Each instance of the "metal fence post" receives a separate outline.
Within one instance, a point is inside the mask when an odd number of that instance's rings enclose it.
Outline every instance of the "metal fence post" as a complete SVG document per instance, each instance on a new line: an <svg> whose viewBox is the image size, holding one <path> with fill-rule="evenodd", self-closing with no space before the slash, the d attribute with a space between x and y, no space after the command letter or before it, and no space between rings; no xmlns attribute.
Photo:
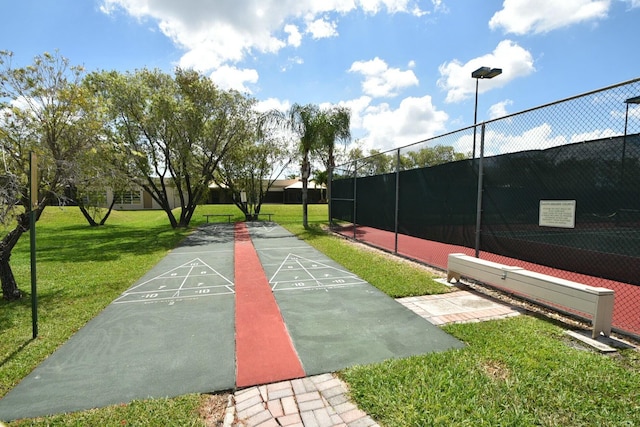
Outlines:
<svg viewBox="0 0 640 427"><path fill-rule="evenodd" d="M395 219L395 240L394 253L397 254L398 252L398 239L399 217L399 182L400 162L401 158L400 157L400 149L397 149L396 167L395 198L395 213L394 211Z"/></svg>
<svg viewBox="0 0 640 427"><path fill-rule="evenodd" d="M485 123L483 122L481 126L480 153L479 159L478 176L477 202L476 217L475 244L475 257L479 258L480 247L481 227L482 204L483 182L484 151L485 129Z"/></svg>
<svg viewBox="0 0 640 427"><path fill-rule="evenodd" d="M357 160L354 160L354 169L353 190L353 237L355 241L356 239L356 216L357 194L356 192L357 188Z"/></svg>
<svg viewBox="0 0 640 427"><path fill-rule="evenodd" d="M332 227L332 193L331 191L332 187L333 169L333 165L330 165L328 169L327 184L327 193L328 215L328 223L331 230Z"/></svg>

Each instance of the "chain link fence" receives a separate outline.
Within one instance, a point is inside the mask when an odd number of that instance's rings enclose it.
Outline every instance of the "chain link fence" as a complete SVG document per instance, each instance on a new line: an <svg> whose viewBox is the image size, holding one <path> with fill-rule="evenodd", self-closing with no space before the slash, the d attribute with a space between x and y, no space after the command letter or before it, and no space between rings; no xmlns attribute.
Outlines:
<svg viewBox="0 0 640 427"><path fill-rule="evenodd" d="M640 337L640 78L631 81L483 123L336 167L332 172L330 215L338 231L348 236L446 270L447 253L462 252L492 261L521 265L525 268L593 286L609 287L616 291L614 328Z"/></svg>

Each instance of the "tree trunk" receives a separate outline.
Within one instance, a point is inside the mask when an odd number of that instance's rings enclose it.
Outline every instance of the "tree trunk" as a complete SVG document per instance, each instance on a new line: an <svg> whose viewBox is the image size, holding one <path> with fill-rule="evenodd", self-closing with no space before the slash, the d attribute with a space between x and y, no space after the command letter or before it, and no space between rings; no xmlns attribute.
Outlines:
<svg viewBox="0 0 640 427"><path fill-rule="evenodd" d="M306 178L302 178L302 182L303 186L302 191L302 197L303 217L303 226L306 230L308 227L308 179Z"/></svg>
<svg viewBox="0 0 640 427"><path fill-rule="evenodd" d="M109 207L107 212L102 219L99 224L100 226L104 225L109 216L112 211L115 204L116 200L114 197Z"/></svg>
<svg viewBox="0 0 640 427"><path fill-rule="evenodd" d="M328 221L330 227L332 224L332 205L331 196L332 198L331 189L334 166L334 161L333 144L331 144L329 148L328 164L327 173L327 177L325 185L326 187L326 195L328 215Z"/></svg>
<svg viewBox="0 0 640 427"><path fill-rule="evenodd" d="M79 208L81 212L85 218L88 222L90 226L94 227L99 225L93 218L91 215L84 206L83 204L79 204Z"/></svg>
<svg viewBox="0 0 640 427"><path fill-rule="evenodd" d="M10 259L12 250L15 246L24 232L29 231L29 214L23 213L18 216L16 228L7 234L0 242L0 279L2 288L3 298L7 300L16 300L22 298L22 292L18 287L10 265Z"/></svg>
<svg viewBox="0 0 640 427"><path fill-rule="evenodd" d="M302 164L302 196L303 218L303 226L306 230L308 227L308 191L308 178L310 175L310 165L306 154Z"/></svg>
<svg viewBox="0 0 640 427"><path fill-rule="evenodd" d="M114 197L110 205L107 209L106 213L99 222L96 221L86 207L83 202L78 202L78 206L81 212L91 227L95 227L104 225L110 214L116 202L116 198Z"/></svg>
<svg viewBox="0 0 640 427"><path fill-rule="evenodd" d="M12 272L9 261L10 259L10 253L6 256L0 256L0 278L2 285L2 290L3 298L10 301L17 300L22 297L22 291L19 289Z"/></svg>

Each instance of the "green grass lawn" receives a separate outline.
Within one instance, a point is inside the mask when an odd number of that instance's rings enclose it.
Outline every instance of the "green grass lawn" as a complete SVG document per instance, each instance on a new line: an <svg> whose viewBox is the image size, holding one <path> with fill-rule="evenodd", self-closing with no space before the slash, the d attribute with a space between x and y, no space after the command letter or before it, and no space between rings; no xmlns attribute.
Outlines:
<svg viewBox="0 0 640 427"><path fill-rule="evenodd" d="M530 316L519 316L506 320L445 326L445 330L467 343L465 349L346 369L340 376L351 386L352 396L361 409L369 413L386 426L640 426L640 357L636 351L627 351L615 358L577 349L570 345L561 328L550 323Z"/></svg>
<svg viewBox="0 0 640 427"><path fill-rule="evenodd" d="M347 369L339 374L349 383L352 395L357 404L387 427L445 425L543 425L548 426L587 425L640 426L640 357L638 351L626 350L612 358L571 347L561 328L548 321L524 315L507 320L463 325L451 325L444 328L467 344L464 349ZM152 267L191 231L171 229L164 213L158 211L114 212L104 227L90 228L76 208L48 208L37 225L39 318L39 338L31 341L31 309L29 296L18 302L0 301L0 393L1 397L75 332ZM446 292L446 287L434 281L424 270L369 250L364 250L340 238L328 235L321 229L327 222L325 205L309 206L310 229L301 227L301 207L297 205L264 205L261 211L275 214L274 219L292 232L393 297ZM194 394L176 398L141 401L73 414L16 422L11 425L60 426L100 425L175 426L204 425L197 411L207 397ZM29 291L29 235L25 235L12 255L12 267L22 290ZM204 213L234 214L238 221L244 217L234 205L207 205L198 208L191 225L196 226L205 222Z"/></svg>

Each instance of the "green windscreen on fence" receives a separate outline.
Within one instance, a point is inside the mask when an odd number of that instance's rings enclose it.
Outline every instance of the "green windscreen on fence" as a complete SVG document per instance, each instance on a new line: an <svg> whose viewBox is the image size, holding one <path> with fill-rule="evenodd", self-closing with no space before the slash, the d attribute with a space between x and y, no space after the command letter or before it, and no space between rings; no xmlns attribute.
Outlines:
<svg viewBox="0 0 640 427"><path fill-rule="evenodd" d="M399 220L398 228L400 233L431 240L465 246L472 246L474 241L476 209L477 181L477 175L470 160L465 160L432 167L414 169L400 172L399 177L400 183L399 206L398 214Z"/></svg>
<svg viewBox="0 0 640 427"><path fill-rule="evenodd" d="M640 134L633 134L567 144L542 150L530 150L483 157L483 173L480 250L552 267L634 284L640 284ZM431 240L473 248L475 241L479 167L481 159L476 158L433 166L355 178L334 180L332 184L332 217L360 225L393 231L397 222L399 233ZM569 206L555 212L553 206L558 203Z"/></svg>
<svg viewBox="0 0 640 427"><path fill-rule="evenodd" d="M640 284L640 179L640 136L634 135L576 143L548 149L521 152L485 158L484 172L481 246L482 250L571 271L632 283ZM566 219L558 218L559 224L544 225L544 205L554 201L576 204L574 208L559 212ZM575 224L562 224L572 216Z"/></svg>

